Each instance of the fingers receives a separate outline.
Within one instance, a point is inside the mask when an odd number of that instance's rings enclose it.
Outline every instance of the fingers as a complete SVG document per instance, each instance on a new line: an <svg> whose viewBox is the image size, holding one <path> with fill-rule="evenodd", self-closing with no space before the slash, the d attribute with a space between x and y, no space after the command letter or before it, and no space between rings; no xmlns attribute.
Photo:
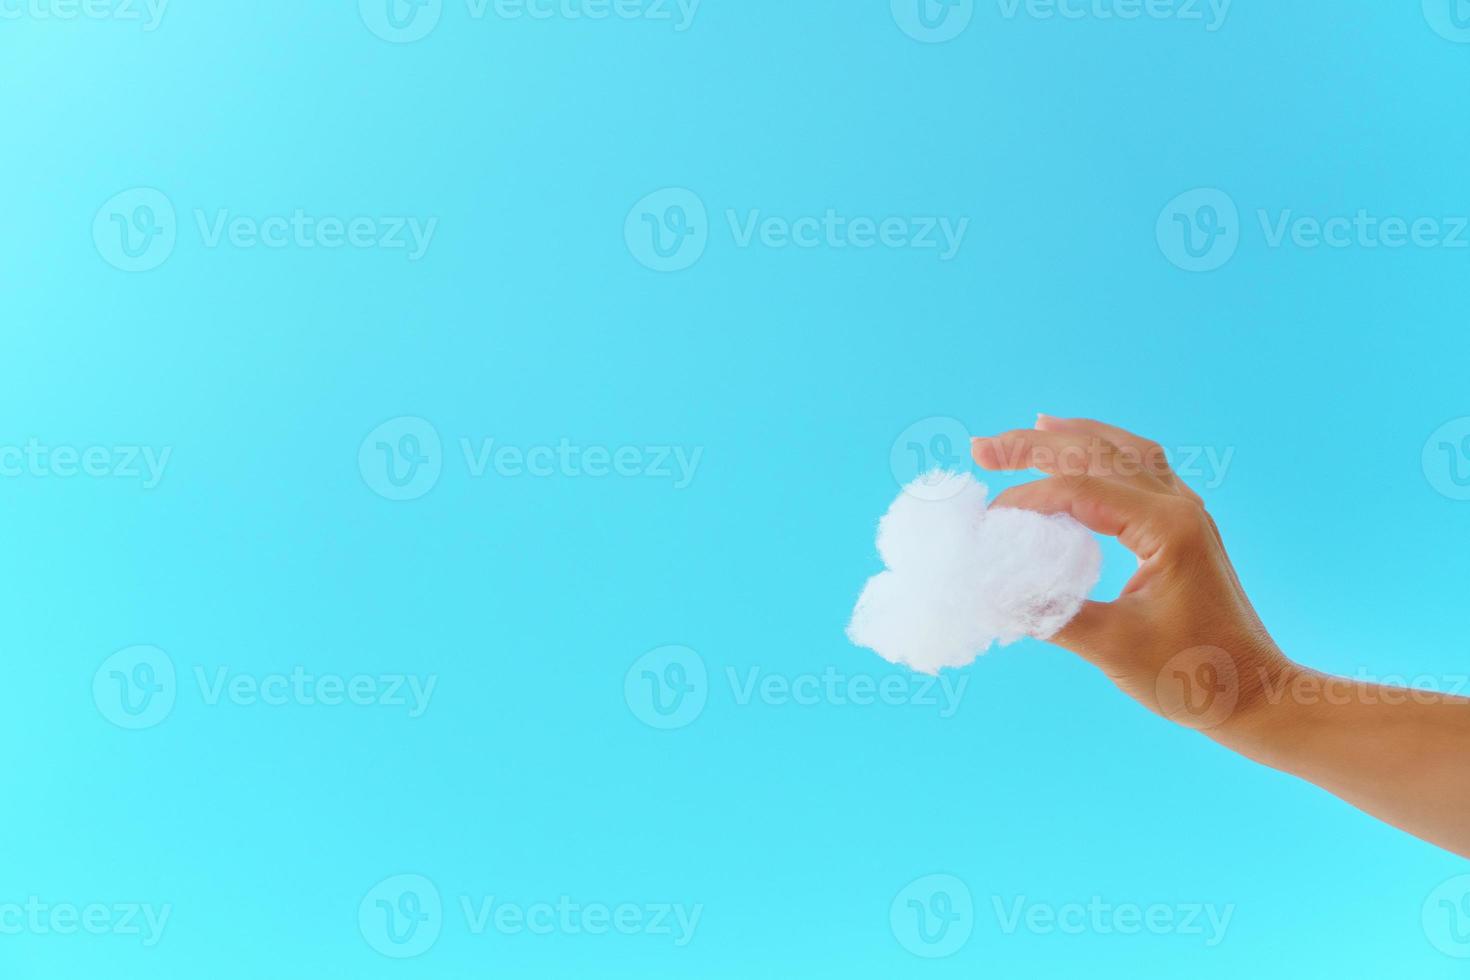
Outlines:
<svg viewBox="0 0 1470 980"><path fill-rule="evenodd" d="M1151 492L1127 483L1091 476L1056 476L1011 488L997 496L993 506L1031 510L1046 514L1067 513L1093 531L1116 538L1143 562L1152 557L1167 543L1174 521L1169 507L1183 504L1179 497Z"/></svg>
<svg viewBox="0 0 1470 980"><path fill-rule="evenodd" d="M1062 419L1038 413L1036 427L1040 431L1102 438L1138 454L1142 459L1145 470L1170 486L1178 489L1199 503L1199 496L1173 473L1164 449L1155 442L1124 429L1094 420L1082 418Z"/></svg>
<svg viewBox="0 0 1470 980"><path fill-rule="evenodd" d="M1078 614L1049 641L1105 668L1112 658L1111 654L1121 645L1127 645L1121 638L1127 635L1127 623L1131 621L1128 608L1121 602L1103 603L1089 600L1085 602Z"/></svg>
<svg viewBox="0 0 1470 980"><path fill-rule="evenodd" d="M1095 434L1024 429L972 440L972 453L978 465L989 470L1016 470L1033 468L1049 474L1063 476L1100 476L1134 482L1148 489L1163 490L1171 486L1151 473L1149 465L1140 451L1132 447L1121 447L1110 440Z"/></svg>

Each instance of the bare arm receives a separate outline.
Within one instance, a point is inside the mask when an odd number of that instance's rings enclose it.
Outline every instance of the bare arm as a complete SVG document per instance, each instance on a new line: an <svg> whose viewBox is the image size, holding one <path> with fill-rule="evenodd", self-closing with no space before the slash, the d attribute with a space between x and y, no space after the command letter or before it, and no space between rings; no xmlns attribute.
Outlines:
<svg viewBox="0 0 1470 980"><path fill-rule="evenodd" d="M1162 448L1123 430L1088 420L1042 418L1034 428L974 441L973 454L980 467L996 470L1038 469L1052 476L1001 493L994 505L1071 514L1090 529L1117 538L1137 556L1141 565L1117 601L1090 604L1053 640L1103 670L1116 685L1145 706L1256 761L1310 781L1385 822L1463 856L1470 857L1470 699L1333 678L1296 666L1277 648L1248 601L1202 500L1170 471Z"/></svg>

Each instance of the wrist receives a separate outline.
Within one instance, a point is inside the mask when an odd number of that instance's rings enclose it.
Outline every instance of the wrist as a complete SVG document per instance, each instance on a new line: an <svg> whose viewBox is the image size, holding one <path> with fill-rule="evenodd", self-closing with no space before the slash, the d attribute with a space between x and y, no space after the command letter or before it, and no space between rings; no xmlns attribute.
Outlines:
<svg viewBox="0 0 1470 980"><path fill-rule="evenodd" d="M1291 696L1294 689L1308 672L1285 656L1275 645L1267 642L1237 663L1238 696L1235 708L1221 724L1207 733L1215 740L1257 761L1275 768L1285 768L1291 745L1300 737L1305 721L1303 708Z"/></svg>

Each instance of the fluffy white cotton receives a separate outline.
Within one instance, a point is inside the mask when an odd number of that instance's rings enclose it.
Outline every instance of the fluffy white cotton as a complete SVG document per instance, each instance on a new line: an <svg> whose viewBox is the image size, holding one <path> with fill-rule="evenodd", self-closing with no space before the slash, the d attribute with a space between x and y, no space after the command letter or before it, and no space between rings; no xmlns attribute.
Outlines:
<svg viewBox="0 0 1470 980"><path fill-rule="evenodd" d="M1048 639L1074 617L1100 576L1101 551L1093 535L1068 515L1045 516L1028 511L987 507L988 488L968 474L934 472L920 477L900 494L879 523L877 546L888 569L869 580L859 599L847 632L854 643L874 650L886 659L928 674L970 663L994 643L1009 644L1024 636Z"/></svg>

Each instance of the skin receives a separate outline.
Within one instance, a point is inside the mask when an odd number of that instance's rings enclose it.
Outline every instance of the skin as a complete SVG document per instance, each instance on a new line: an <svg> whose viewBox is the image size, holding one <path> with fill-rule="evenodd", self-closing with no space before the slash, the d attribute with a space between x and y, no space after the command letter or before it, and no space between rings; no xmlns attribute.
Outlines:
<svg viewBox="0 0 1470 980"><path fill-rule="evenodd" d="M1048 477L1004 491L994 505L1070 515L1095 532L1116 538L1139 558L1139 568L1115 602L1091 602L1052 640L1102 670L1120 689L1152 711L1188 727L1257 762L1310 781L1385 822L1459 855L1470 856L1470 699L1333 678L1294 664L1276 645L1249 602L1203 501L1173 473L1160 446L1124 430L1092 420L1042 417L1036 427L973 440L972 453L978 465L989 470L1039 469Z"/></svg>

